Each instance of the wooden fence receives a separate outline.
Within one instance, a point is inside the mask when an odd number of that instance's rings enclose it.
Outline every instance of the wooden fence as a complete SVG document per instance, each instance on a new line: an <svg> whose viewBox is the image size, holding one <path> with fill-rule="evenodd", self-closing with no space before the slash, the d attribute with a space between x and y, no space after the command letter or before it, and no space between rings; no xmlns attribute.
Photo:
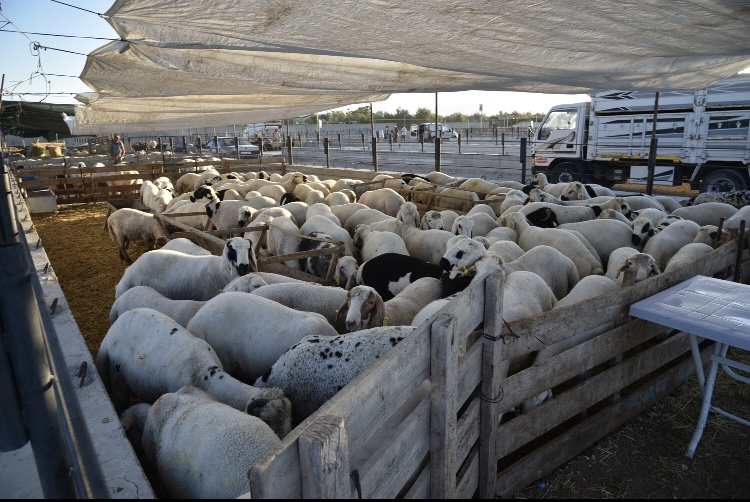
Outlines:
<svg viewBox="0 0 750 502"><path fill-rule="evenodd" d="M496 273L469 287L287 435L278 449L249 472L252 498L479 498L507 497L566 462L673 391L694 372L687 335L628 315L630 305L696 275L727 277L736 260L737 240L733 240L693 263L599 297L505 325L502 319L503 276ZM528 399L552 388L554 398L501 424L499 418ZM542 350L549 356L512 375L507 374L508 362L519 358L531 360ZM704 342L701 347L705 359L713 348ZM580 339L586 331L591 337Z"/></svg>

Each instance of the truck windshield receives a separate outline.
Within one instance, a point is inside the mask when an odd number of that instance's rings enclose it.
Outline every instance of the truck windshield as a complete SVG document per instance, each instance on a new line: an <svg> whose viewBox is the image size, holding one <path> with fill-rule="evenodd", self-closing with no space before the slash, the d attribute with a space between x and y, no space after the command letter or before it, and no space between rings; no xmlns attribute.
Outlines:
<svg viewBox="0 0 750 502"><path fill-rule="evenodd" d="M546 140L554 130L571 130L576 127L577 115L577 110L573 109L569 110L558 110L550 112L544 123L540 126L538 139L542 140Z"/></svg>

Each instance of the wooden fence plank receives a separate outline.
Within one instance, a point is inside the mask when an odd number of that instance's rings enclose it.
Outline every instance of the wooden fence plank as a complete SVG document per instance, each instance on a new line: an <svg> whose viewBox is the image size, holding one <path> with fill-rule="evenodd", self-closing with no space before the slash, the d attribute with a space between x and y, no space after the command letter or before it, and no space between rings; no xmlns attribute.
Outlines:
<svg viewBox="0 0 750 502"><path fill-rule="evenodd" d="M550 472L619 427L624 423L638 415L676 389L696 370L692 358L687 358L681 363L643 384L636 390L580 424L538 450L532 455L520 460L498 475L498 497L507 498L537 479L540 473ZM705 358L714 347L711 346L702 352Z"/></svg>
<svg viewBox="0 0 750 502"><path fill-rule="evenodd" d="M481 377L482 385L481 392L482 400L480 418L481 440L479 454L479 478L478 482L480 498L494 498L498 456L495 450L495 446L500 413L500 400L502 396L501 378L505 375L497 375L503 356L503 343L500 338L502 330L503 294L504 274L496 273L488 276L486 282L484 316L484 337L482 341L482 373Z"/></svg>
<svg viewBox="0 0 750 502"><path fill-rule="evenodd" d="M437 499L454 498L456 489L455 480L456 445L454 441L457 429L456 417L457 411L457 375L458 357L457 353L458 343L456 339L454 316L442 315L432 324L431 349L431 372L432 392L430 429L431 443L430 454L431 476L431 497Z"/></svg>
<svg viewBox="0 0 750 502"><path fill-rule="evenodd" d="M460 465L464 463L472 449L476 446L480 436L480 413L481 401L479 397L475 397L471 401L468 407L457 421L456 446L456 465Z"/></svg>
<svg viewBox="0 0 750 502"><path fill-rule="evenodd" d="M457 490L456 499L470 499L477 490L479 482L479 466L480 462L479 453L479 448L475 446L469 453L466 461L457 474Z"/></svg>
<svg viewBox="0 0 750 502"><path fill-rule="evenodd" d="M430 499L430 470L429 465L422 469L421 473L409 491L404 496L405 499Z"/></svg>
<svg viewBox="0 0 750 502"><path fill-rule="evenodd" d="M351 498L351 492L349 475L348 444L344 421L340 417L322 416L316 422L301 435L299 441L299 448L303 498L329 499L344 498Z"/></svg>

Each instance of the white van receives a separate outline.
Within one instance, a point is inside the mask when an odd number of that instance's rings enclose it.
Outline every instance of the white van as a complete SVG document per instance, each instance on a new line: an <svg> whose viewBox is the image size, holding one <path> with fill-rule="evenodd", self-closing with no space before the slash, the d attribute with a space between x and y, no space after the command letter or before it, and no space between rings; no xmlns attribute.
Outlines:
<svg viewBox="0 0 750 502"><path fill-rule="evenodd" d="M421 123L418 127L412 126L410 138L413 140L419 141L421 136L425 142L433 142L435 135L435 123ZM442 123L438 123L438 133L441 141L445 141L458 138L458 133L449 126Z"/></svg>

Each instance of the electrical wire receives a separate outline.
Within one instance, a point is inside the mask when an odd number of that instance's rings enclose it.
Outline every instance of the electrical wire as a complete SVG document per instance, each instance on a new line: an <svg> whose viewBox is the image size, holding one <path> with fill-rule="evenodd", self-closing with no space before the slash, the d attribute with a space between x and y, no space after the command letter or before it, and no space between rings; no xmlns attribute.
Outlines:
<svg viewBox="0 0 750 502"><path fill-rule="evenodd" d="M35 35L50 36L60 37L77 38L85 39L102 40L114 41L120 39L116 39L101 37L93 37L72 35L54 34L45 33L25 32L20 31L16 30L7 30L3 28L0 28L0 32L18 33Z"/></svg>
<svg viewBox="0 0 750 502"><path fill-rule="evenodd" d="M61 4L70 7L85 11L96 15L102 18L109 18L106 15L99 13L73 5L62 2L58 0L50 0L53 2Z"/></svg>

